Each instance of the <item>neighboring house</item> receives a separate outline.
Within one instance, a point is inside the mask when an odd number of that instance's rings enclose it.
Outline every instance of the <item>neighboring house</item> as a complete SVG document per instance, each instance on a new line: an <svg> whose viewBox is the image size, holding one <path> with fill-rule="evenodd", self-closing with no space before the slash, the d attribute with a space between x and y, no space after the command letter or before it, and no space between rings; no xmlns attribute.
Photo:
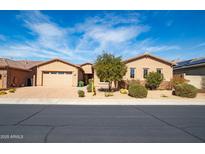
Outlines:
<svg viewBox="0 0 205 154"><path fill-rule="evenodd" d="M165 84L170 81L173 77L173 63L172 63L168 61L157 57L149 54L144 54L124 61L127 67L127 72L125 76L124 75L123 80L134 80L145 81L145 79L149 72L158 72L164 75L164 81L163 83ZM100 80L95 73L94 76L95 85L100 87L105 85L105 83L100 81Z"/></svg>
<svg viewBox="0 0 205 154"><path fill-rule="evenodd" d="M0 88L17 87L25 86L29 86L32 85L32 76L30 68L41 62L37 61L16 61L8 59L0 58Z"/></svg>
<svg viewBox="0 0 205 154"><path fill-rule="evenodd" d="M58 59L55 59L47 61L17 61L6 59L0 58L0 88L18 87L27 86L39 86L58 87L62 87L77 86L79 81L81 80L88 84L88 80L94 78L95 86L100 87L107 86L107 82L101 82L99 78L97 77L96 73L93 69L93 65L91 63L87 63L79 65L72 64L66 61ZM127 72L123 79L124 80L137 80L144 81L146 76L150 72L157 72L162 73L164 77L164 81L168 81L172 78L173 72L173 64L170 62L154 56L148 54L144 54L124 61L127 66Z"/></svg>
<svg viewBox="0 0 205 154"><path fill-rule="evenodd" d="M174 68L174 75L178 75L188 80L190 84L191 84L195 86L200 89L203 89L205 85L205 58L197 58L199 59L194 59L178 62Z"/></svg>
<svg viewBox="0 0 205 154"><path fill-rule="evenodd" d="M56 87L77 86L79 80L83 80L83 70L80 66L72 64L68 62L59 59L55 59L48 61L15 61L7 59L0 59L0 88L20 87L27 86L43 86Z"/></svg>

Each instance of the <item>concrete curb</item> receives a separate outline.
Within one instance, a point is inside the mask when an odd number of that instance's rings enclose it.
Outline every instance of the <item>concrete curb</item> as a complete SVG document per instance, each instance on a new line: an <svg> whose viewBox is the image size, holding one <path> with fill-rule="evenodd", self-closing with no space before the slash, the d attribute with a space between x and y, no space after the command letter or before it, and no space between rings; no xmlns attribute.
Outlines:
<svg viewBox="0 0 205 154"><path fill-rule="evenodd" d="M76 99L54 99L56 98L50 99L21 99L23 98L16 99L18 98L13 99L5 98L1 98L0 100L0 104L23 104L42 105L205 105L205 100L201 99L177 99L179 100L173 99L118 99L120 100L114 99L86 99L82 98Z"/></svg>

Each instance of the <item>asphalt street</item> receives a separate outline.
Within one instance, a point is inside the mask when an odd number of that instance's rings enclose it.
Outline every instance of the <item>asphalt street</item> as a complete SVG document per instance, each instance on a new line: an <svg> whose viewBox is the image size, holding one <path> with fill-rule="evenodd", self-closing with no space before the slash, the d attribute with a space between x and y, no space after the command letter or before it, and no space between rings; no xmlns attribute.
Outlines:
<svg viewBox="0 0 205 154"><path fill-rule="evenodd" d="M194 143L201 142L205 142L205 106L150 106L146 105L118 106L106 106L88 105L86 106L78 105L5 105L0 105L0 142L24 142L29 143L33 142L37 143L48 142L55 142L59 143L63 142L86 143L111 143L116 142L129 143L133 142L135 143L139 142L146 143L148 142L153 143L161 143L168 142L175 143L184 142L190 142Z"/></svg>

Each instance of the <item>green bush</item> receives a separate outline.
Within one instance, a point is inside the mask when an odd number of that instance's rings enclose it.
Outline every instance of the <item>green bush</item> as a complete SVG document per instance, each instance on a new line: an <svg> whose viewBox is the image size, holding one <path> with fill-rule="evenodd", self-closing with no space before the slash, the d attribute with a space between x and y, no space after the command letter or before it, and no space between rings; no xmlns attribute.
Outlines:
<svg viewBox="0 0 205 154"><path fill-rule="evenodd" d="M155 72L150 72L146 78L146 87L152 90L155 89L157 89L162 81L163 81L163 75L159 73Z"/></svg>
<svg viewBox="0 0 205 154"><path fill-rule="evenodd" d="M148 93L147 89L143 86L138 84L132 84L131 86L130 84L128 91L130 96L137 98L146 98Z"/></svg>
<svg viewBox="0 0 205 154"><path fill-rule="evenodd" d="M126 89L120 89L120 93L123 94L128 94L128 90Z"/></svg>
<svg viewBox="0 0 205 154"><path fill-rule="evenodd" d="M83 81L79 81L78 84L79 87L83 87L84 86L84 82Z"/></svg>
<svg viewBox="0 0 205 154"><path fill-rule="evenodd" d="M131 85L136 84L140 84L140 81L138 80L133 80L135 79L131 80L127 80L128 86Z"/></svg>
<svg viewBox="0 0 205 154"><path fill-rule="evenodd" d="M174 93L176 96L185 97L192 98L196 97L197 93L197 88L190 84L184 83L183 84L179 84L175 86L175 90Z"/></svg>
<svg viewBox="0 0 205 154"><path fill-rule="evenodd" d="M105 97L109 97L114 95L113 92L105 92Z"/></svg>
<svg viewBox="0 0 205 154"><path fill-rule="evenodd" d="M4 95L8 93L5 91L0 91L0 95Z"/></svg>
<svg viewBox="0 0 205 154"><path fill-rule="evenodd" d="M92 84L92 80L94 79L88 79L88 84Z"/></svg>
<svg viewBox="0 0 205 154"><path fill-rule="evenodd" d="M9 89L10 94L11 93L15 93L16 89L14 88L10 88L12 89Z"/></svg>
<svg viewBox="0 0 205 154"><path fill-rule="evenodd" d="M78 90L78 96L81 97L85 97L85 92L82 90Z"/></svg>
<svg viewBox="0 0 205 154"><path fill-rule="evenodd" d="M92 84L88 84L87 87L87 92L92 92Z"/></svg>

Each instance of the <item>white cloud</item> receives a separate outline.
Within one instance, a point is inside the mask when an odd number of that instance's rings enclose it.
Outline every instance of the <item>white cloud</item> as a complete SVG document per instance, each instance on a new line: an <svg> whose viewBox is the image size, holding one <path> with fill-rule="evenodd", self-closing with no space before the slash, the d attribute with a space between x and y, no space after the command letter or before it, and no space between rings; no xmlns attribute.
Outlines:
<svg viewBox="0 0 205 154"><path fill-rule="evenodd" d="M68 39L67 32L67 30L61 27L55 23L51 21L49 17L45 15L38 11L34 11L30 12L22 12L19 16L18 14L17 18L23 20L25 28L29 29L31 34L37 38L33 40L29 40L22 43L14 42L9 43L9 45L3 46L0 47L1 51L5 51L0 55L5 57L20 58L25 58L30 57L38 59L39 58L44 59L55 58L57 57L70 60L75 59L80 61L81 60L87 60L85 59L79 55L74 54L70 49L67 43Z"/></svg>
<svg viewBox="0 0 205 154"><path fill-rule="evenodd" d="M74 62L79 63L83 62L92 61L100 53L104 50L112 53L116 55L121 55L125 57L133 56L139 53L147 51L150 52L157 52L161 51L174 50L179 48L176 46L160 45L156 45L152 39L146 39L139 41L135 41L141 34L149 31L150 27L147 25L141 23L140 15L136 13L131 12L121 13L116 14L107 12L103 14L86 18L83 22L77 24L71 27L62 27L56 23L52 21L52 19L39 11L25 11L16 17L24 22L24 26L35 39L31 40L26 40L22 43L23 42L10 42L4 45L5 46L0 46L0 50L3 51L0 56L7 57L11 57L16 58L27 59L28 57L36 59L49 59L58 57ZM1 34L0 37L1 40Z"/></svg>
<svg viewBox="0 0 205 154"><path fill-rule="evenodd" d="M78 32L84 33L82 34L84 35L80 38L79 43L76 48L76 51L83 53L84 48L85 46L89 46L90 47L85 49L92 49L92 53L90 52L89 51L89 55L96 55L103 51L104 50L114 53L114 54L121 49L123 49L123 44L128 44L131 40L136 38L141 34L145 32L149 31L149 26L141 24L138 23L140 23L139 14L133 13L123 14L122 16L118 14L109 13L102 16L95 16L91 18L87 18L83 23L78 24L77 23L73 29L73 33ZM87 50L84 51L87 52Z"/></svg>
<svg viewBox="0 0 205 154"><path fill-rule="evenodd" d="M194 48L198 48L203 47L205 46L205 42L201 42L203 43L200 43L195 46L194 47Z"/></svg>

